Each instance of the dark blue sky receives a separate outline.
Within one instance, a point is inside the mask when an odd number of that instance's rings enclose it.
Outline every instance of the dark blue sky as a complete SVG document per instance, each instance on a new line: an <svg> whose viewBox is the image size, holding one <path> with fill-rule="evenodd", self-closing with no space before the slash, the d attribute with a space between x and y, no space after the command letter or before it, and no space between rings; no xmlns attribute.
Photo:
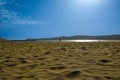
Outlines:
<svg viewBox="0 0 120 80"><path fill-rule="evenodd" d="M0 0L0 36L4 38L11 39L17 39L36 38L41 38L50 37L63 36L82 35L105 35L116 34L120 34L120 0Z"/></svg>

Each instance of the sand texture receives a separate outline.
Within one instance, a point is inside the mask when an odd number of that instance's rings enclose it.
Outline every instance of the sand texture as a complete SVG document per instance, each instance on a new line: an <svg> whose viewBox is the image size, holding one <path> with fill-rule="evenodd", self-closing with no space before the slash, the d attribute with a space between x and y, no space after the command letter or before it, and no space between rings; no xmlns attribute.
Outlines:
<svg viewBox="0 0 120 80"><path fill-rule="evenodd" d="M85 43L65 42L18 42L0 42L0 80L120 80L120 42L91 42Z"/></svg>

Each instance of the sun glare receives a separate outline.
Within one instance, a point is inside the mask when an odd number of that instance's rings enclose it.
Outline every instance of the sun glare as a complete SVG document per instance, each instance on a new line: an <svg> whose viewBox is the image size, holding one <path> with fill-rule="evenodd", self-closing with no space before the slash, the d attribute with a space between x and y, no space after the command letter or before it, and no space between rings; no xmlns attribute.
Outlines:
<svg viewBox="0 0 120 80"><path fill-rule="evenodd" d="M99 4L101 0L74 0L75 2L76 3L80 5L98 5Z"/></svg>
<svg viewBox="0 0 120 80"><path fill-rule="evenodd" d="M92 4L97 2L99 0L80 0L81 3L88 4Z"/></svg>

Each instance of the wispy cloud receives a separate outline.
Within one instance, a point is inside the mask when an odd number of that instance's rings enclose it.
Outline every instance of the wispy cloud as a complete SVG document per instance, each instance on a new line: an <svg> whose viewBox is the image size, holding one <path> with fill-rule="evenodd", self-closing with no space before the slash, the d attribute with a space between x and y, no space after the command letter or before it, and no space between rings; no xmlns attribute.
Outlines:
<svg viewBox="0 0 120 80"><path fill-rule="evenodd" d="M27 20L23 19L23 21L21 18L20 20L14 21L13 20L13 24L45 24L41 21L29 20L25 19Z"/></svg>
<svg viewBox="0 0 120 80"><path fill-rule="evenodd" d="M6 8L7 3L6 0L0 0L0 23L5 23L18 24L45 24L40 20L34 20L28 17L25 17L20 14L19 13L14 11L10 11L10 10Z"/></svg>

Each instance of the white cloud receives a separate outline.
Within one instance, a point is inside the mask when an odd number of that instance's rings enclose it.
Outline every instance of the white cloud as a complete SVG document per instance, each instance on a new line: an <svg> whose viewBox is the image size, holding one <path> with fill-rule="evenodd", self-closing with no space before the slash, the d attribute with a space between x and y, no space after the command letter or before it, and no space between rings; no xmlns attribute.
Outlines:
<svg viewBox="0 0 120 80"><path fill-rule="evenodd" d="M22 16L17 12L8 10L5 6L7 5L7 2L4 0L0 0L0 24L1 22L4 23L19 24L45 24L40 20L33 20L28 17L24 17Z"/></svg>
<svg viewBox="0 0 120 80"><path fill-rule="evenodd" d="M31 20L26 20L28 19L24 20L20 19L21 20L13 21L13 24L45 24L41 21Z"/></svg>

